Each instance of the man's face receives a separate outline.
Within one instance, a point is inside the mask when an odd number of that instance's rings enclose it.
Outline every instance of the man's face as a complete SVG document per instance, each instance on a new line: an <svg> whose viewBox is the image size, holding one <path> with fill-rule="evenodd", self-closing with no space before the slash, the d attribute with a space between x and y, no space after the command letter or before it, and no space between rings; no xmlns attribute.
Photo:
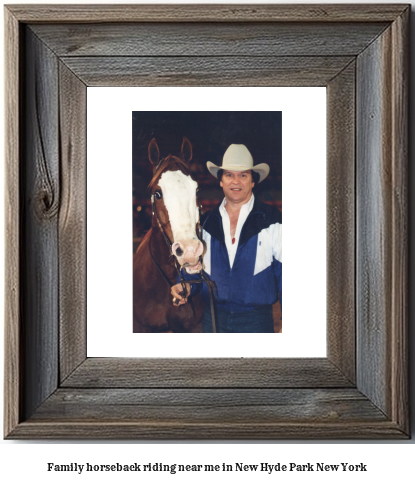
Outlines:
<svg viewBox="0 0 415 488"><path fill-rule="evenodd" d="M220 185L223 189L227 201L237 204L243 204L249 201L251 197L252 191L254 184L252 180L252 175L250 170L241 172L235 171L224 171Z"/></svg>

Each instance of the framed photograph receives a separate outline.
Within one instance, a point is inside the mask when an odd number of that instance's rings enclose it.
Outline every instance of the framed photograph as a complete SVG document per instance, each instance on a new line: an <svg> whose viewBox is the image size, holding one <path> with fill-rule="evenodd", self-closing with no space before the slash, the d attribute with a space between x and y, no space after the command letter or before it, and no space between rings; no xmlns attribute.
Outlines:
<svg viewBox="0 0 415 488"><path fill-rule="evenodd" d="M409 435L407 324L408 275L407 264L408 37L409 5L377 5L254 5L104 5L98 9L93 5L12 5L5 8L6 36L6 238L6 292L5 439L407 439ZM99 319L90 310L90 284L98 280L86 266L91 248L89 224L100 211L109 216L102 239L115 231L115 222L126 217L118 204L118 188L106 189L97 211L91 214L90 173L92 140L87 129L91 89L104 87L137 88L248 88L319 87L325 89L326 158L324 179L325 193L324 223L325 263L315 262L312 255L298 278L313 295L317 276L324 270L325 296L325 356L281 357L273 354L197 356L91 355L86 334ZM304 223L314 218L312 202L298 198L288 206L284 188L284 209L300 208ZM130 334L174 340L184 334ZM110 256L131 262L131 234L126 243L126 256ZM140 101L129 108L130 135L132 113L144 111ZM112 321L115 328L126 326L122 311ZM131 294L131 274L128 283L116 282L119 289ZM301 309L305 292L290 297ZM108 116L107 125L114 126L121 122ZM131 189L127 218L131 228ZM290 331L285 319L284 334L274 334L278 339ZM307 241L302 243L301 256L307 251ZM101 298L101 309L107 307L108 300ZM126 312L131 330L131 308ZM298 144L302 144L302 132L298 130ZM309 318L309 328L319 319Z"/></svg>
<svg viewBox="0 0 415 488"><path fill-rule="evenodd" d="M87 355L91 357L204 357L217 358L244 357L297 358L326 356L326 122L326 87L94 87L88 89L87 112L87 192L88 196L87 215L87 297ZM239 334L237 342L230 333L217 336L194 334L165 335L168 324L153 328L161 334L132 334L133 288L128 289L131 282L131 237L134 254L140 242L145 253L149 247L149 240L142 241L151 226L157 233L162 245L152 253L156 262L169 259L169 248L159 229L152 207L148 185L153 175L152 164L149 160L148 147L155 138L162 158L180 153L184 136L192 144L193 152L190 162L190 173L199 186L198 200L204 214L220 202L224 195L218 181L207 171L207 161L221 162L224 153L232 141L246 144L256 164L268 164L270 174L253 188L256 198L273 209L282 210L282 180L284 180L284 200L287 204L284 238L288 244L284 259L286 273L284 311L286 327L282 336L277 337L273 334L264 342L262 334ZM153 299L149 312L159 306L161 286L165 302L163 309L166 314L174 313L169 285L157 267L144 268L148 274L141 286L148 295L144 304ZM309 281L297 279L309 265L310 257L320 263L319 272L313 279L314 291L309 294ZM279 301L273 305L274 330L282 331L281 312ZM304 208L298 201L312 203L313 217L305 217ZM165 273L175 275L175 263L167 260ZM192 316L200 302L184 309L185 316ZM108 204L106 194L114 194L116 205ZM149 285L154 276L159 280L154 288ZM143 276L143 268L137 266L137 277ZM144 261L147 265L153 258L148 254ZM298 307L297 296L301 296L302 307ZM179 322L175 331L185 330ZM208 256L203 255L203 264L207 265ZM140 299L143 290L137 290Z"/></svg>
<svg viewBox="0 0 415 488"><path fill-rule="evenodd" d="M282 183L281 145L282 139L282 111L212 110L195 110L199 100L192 100L193 110L166 111L133 111L133 169L133 329L135 333L201 333L204 314L211 313L211 301L208 286L216 290L216 312L210 320L211 324L218 320L219 310L228 317L230 305L224 305L227 289L225 283L235 291L232 301L235 325L229 328L241 333L247 330L265 330L269 332L280 332L282 328L277 288L274 283L277 263L264 262L266 255L257 251L270 249L264 236L266 231L269 235L281 222L271 224L246 238L241 234L239 218L232 232L222 234L213 229L206 220L211 215L221 216L220 206L225 190L239 210L240 219L251 225L242 205L248 203L254 213L253 202L266 201L266 208L270 215L280 215L281 209ZM246 104L240 99L240 90L214 86L212 91L197 87L191 91L198 97L205 93L208 104L217 99L220 107L228 93L232 97L232 90L236 91L236 108L245 108ZM238 171L229 174L230 185L224 187L208 169L207 164L214 168L221 167L225 152L231 164L238 156ZM194 285L202 288L181 305L172 304L171 288L177 284L178 277L182 279L179 290L192 281L203 281ZM212 236L219 253L224 250L222 263L212 257ZM185 105L189 88L178 90L178 97ZM252 173L249 166L263 171L252 185ZM264 281L267 285L268 293L254 293ZM250 324L256 313L261 313L260 323L254 326ZM207 231L204 222L215 237L209 233L209 246L202 234ZM267 303L261 308L253 306L263 303L266 298ZM163 106L157 95L156 89L155 101ZM242 90L249 98L250 90ZM250 263L255 251L257 258ZM242 274L234 276L239 268ZM223 272L220 279L218 270Z"/></svg>

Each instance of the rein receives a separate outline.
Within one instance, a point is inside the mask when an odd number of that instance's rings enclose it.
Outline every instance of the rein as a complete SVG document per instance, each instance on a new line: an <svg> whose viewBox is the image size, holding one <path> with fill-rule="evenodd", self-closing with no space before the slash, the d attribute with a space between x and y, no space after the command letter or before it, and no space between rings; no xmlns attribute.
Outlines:
<svg viewBox="0 0 415 488"><path fill-rule="evenodd" d="M166 232L164 231L164 227L161 223L158 215L153 192L151 198L152 208L152 212L155 216L159 227L167 245L170 251L170 256L174 256L174 262L182 287L183 291L178 293L184 298L187 296L187 290L185 284L200 283L206 283L209 291L209 295L212 321L212 328L214 333L216 333L216 321L215 294L217 297L217 290L216 285L206 274L202 267L200 273L201 279L188 281L184 280L179 270L184 268L179 265L176 257L172 251L172 243ZM164 278L171 288L174 285L162 269L153 256L151 249L151 238L150 236L149 245L150 256ZM199 205L199 220L197 228L198 237L201 242L202 235L202 226L200 225L201 205ZM202 266L203 264L203 260L202 255L198 258Z"/></svg>

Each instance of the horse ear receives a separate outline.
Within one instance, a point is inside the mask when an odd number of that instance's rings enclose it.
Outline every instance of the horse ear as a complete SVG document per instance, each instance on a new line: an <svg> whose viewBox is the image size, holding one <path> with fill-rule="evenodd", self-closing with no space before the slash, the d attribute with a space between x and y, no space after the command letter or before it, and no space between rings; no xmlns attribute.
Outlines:
<svg viewBox="0 0 415 488"><path fill-rule="evenodd" d="M158 146L154 137L150 142L148 148L148 156L150 161L155 168L159 162L160 158L160 154Z"/></svg>
<svg viewBox="0 0 415 488"><path fill-rule="evenodd" d="M189 163L192 158L193 153L192 152L192 145L189 140L185 137L183 137L183 140L181 148L181 156L184 161L189 165Z"/></svg>

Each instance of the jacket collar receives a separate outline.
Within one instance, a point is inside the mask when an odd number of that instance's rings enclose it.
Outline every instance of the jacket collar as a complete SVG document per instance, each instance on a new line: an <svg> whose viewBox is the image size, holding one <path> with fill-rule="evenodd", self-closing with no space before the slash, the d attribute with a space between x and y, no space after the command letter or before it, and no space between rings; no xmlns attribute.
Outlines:
<svg viewBox="0 0 415 488"><path fill-rule="evenodd" d="M265 223L266 221L266 214L265 210L264 205L259 199L260 198L255 198L254 204L252 210L248 216L242 229L239 240L239 246L240 246L259 233L262 229L266 227Z"/></svg>
<svg viewBox="0 0 415 488"><path fill-rule="evenodd" d="M221 202L219 202L215 207L202 216L201 220L201 224L204 229L212 236L216 239L222 244L225 245L224 233L223 229L222 220L219 209Z"/></svg>
<svg viewBox="0 0 415 488"><path fill-rule="evenodd" d="M256 196L252 210L248 216L242 229L238 247L242 245L265 228L269 227L272 223L282 223L282 217L281 213L278 209L264 203ZM204 229L213 237L218 240L221 244L225 245L224 233L223 229L222 220L219 209L221 202L219 202L214 208L202 216L201 222Z"/></svg>

